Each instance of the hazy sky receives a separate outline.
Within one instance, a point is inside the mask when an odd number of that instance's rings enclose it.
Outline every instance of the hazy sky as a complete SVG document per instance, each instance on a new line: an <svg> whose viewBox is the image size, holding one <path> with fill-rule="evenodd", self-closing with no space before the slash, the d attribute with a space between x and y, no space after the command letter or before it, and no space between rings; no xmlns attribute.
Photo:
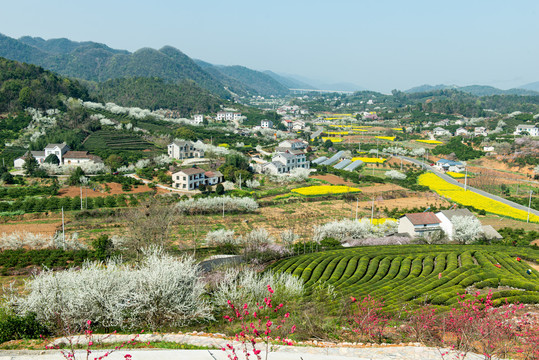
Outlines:
<svg viewBox="0 0 539 360"><path fill-rule="evenodd" d="M107 44L111 47L134 51L142 47L160 48L165 45L177 47L189 56L217 64L246 66L254 69L301 75L329 83L350 82L369 89L387 92L394 88L404 89L423 84L486 84L506 89L539 80L539 0L433 0L429 1L399 0L326 0L272 0L268 1L252 0L104 1L18 0L2 1L0 33L16 38L26 35L48 38L64 37L78 41L90 40Z"/></svg>

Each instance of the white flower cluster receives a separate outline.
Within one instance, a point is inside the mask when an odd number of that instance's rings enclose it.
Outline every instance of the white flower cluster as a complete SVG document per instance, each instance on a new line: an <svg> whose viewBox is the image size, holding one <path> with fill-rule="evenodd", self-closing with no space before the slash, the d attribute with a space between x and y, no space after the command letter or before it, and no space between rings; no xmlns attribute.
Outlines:
<svg viewBox="0 0 539 360"><path fill-rule="evenodd" d="M228 212L252 212L258 210L258 204L254 199L247 197L235 197L225 196L223 197L214 197L208 198L190 199L178 202L176 206L179 211L183 213L195 212L208 213L218 213L224 210Z"/></svg>
<svg viewBox="0 0 539 360"><path fill-rule="evenodd" d="M254 189L259 188L261 184L260 183L258 180L254 179L249 179L245 181L245 185L249 188Z"/></svg>
<svg viewBox="0 0 539 360"><path fill-rule="evenodd" d="M406 179L407 176L403 173L400 172L396 170L391 170L386 172L385 171L385 176L389 178L398 180L402 180Z"/></svg>
<svg viewBox="0 0 539 360"><path fill-rule="evenodd" d="M203 142L199 140L194 143L194 147L199 150L201 150L205 152L212 152L219 155L226 155L231 153L231 150L228 149L224 147L213 146L213 145L203 143Z"/></svg>
<svg viewBox="0 0 539 360"><path fill-rule="evenodd" d="M423 156L426 152L427 151L423 148L418 148L410 151L410 155L415 156Z"/></svg>
<svg viewBox="0 0 539 360"><path fill-rule="evenodd" d="M208 246L215 246L227 244L239 245L239 238L235 237L235 230L218 229L218 230L208 232L205 238L205 244Z"/></svg>
<svg viewBox="0 0 539 360"><path fill-rule="evenodd" d="M261 274L249 269L242 269L232 268L225 271L222 281L218 282L217 287L212 296L212 302L218 306L226 305L228 300L236 304L240 302L245 303L261 302L268 294L267 284L275 291L273 300L277 303L283 303L297 297L301 296L304 292L304 286L301 279L288 273L281 273L265 272Z"/></svg>
<svg viewBox="0 0 539 360"><path fill-rule="evenodd" d="M198 268L193 258L174 258L154 249L151 253L147 253L144 259L135 265L126 265L113 261L106 264L98 263L86 263L79 269L71 269L58 272L47 270L35 276L26 284L25 295L17 295L9 301L22 315L31 312L36 313L38 322L53 323L59 318L72 329L83 328L89 319L97 326L112 327L143 328L149 326L154 329L160 326L182 326L190 322L212 319L211 306L203 297L204 284L199 275Z"/></svg>
<svg viewBox="0 0 539 360"><path fill-rule="evenodd" d="M84 162L80 164L74 165L66 165L60 166L55 164L45 163L40 164L40 168L44 169L49 175L55 175L70 174L74 172L78 166L81 168L85 174L90 174L92 175L97 174L101 174L110 172L110 168L103 163L89 161L91 162Z"/></svg>
<svg viewBox="0 0 539 360"><path fill-rule="evenodd" d="M51 236L40 233L33 233L24 231L22 232L16 232L8 234L3 232L0 236L0 250L33 249L31 250L48 249L65 249L69 250L76 249L82 249L86 247L81 243L78 240L78 234L76 233L70 236L66 235L65 242L61 234L57 232L55 235Z"/></svg>
<svg viewBox="0 0 539 360"><path fill-rule="evenodd" d="M300 168L295 168L290 171L290 174L276 174L270 176L271 181L281 184L295 183L299 183L303 182L307 180L310 174L310 169Z"/></svg>
<svg viewBox="0 0 539 360"><path fill-rule="evenodd" d="M408 154L408 150L404 148L398 147L387 147L383 149L382 152L389 154L396 155L404 155Z"/></svg>
<svg viewBox="0 0 539 360"><path fill-rule="evenodd" d="M344 242L350 239L361 239L374 236L379 237L383 236L387 233L395 231L397 226L396 222L389 220L382 224L376 225L371 224L370 219L362 219L358 221L346 219L344 220L331 222L321 225L314 225L314 231L313 240L319 242L325 238L334 238L342 242Z"/></svg>
<svg viewBox="0 0 539 360"><path fill-rule="evenodd" d="M46 135L47 130L57 125L57 120L55 115L59 114L59 111L56 109L50 109L45 111L46 116L42 111L32 108L28 108L24 110L32 116L32 120L25 130L24 132L31 142L35 141L40 137Z"/></svg>
<svg viewBox="0 0 539 360"><path fill-rule="evenodd" d="M163 154L153 158L152 160L155 164L155 165L159 167L167 165L171 163L172 162L172 158L171 158L167 155Z"/></svg>

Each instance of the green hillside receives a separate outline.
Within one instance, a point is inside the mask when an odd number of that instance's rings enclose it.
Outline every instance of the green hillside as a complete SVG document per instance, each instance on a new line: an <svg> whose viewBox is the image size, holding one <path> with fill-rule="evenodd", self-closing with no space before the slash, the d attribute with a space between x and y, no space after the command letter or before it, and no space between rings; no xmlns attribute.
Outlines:
<svg viewBox="0 0 539 360"><path fill-rule="evenodd" d="M221 99L196 85L193 81L182 80L177 84L172 84L156 78L126 78L124 79L113 79L97 85L97 89L93 94L102 101L107 102L113 102L120 105L128 107L137 107L155 110L161 108L179 110L182 116L187 116L197 113L217 112L222 101Z"/></svg>
<svg viewBox="0 0 539 360"><path fill-rule="evenodd" d="M539 250L515 247L440 245L404 245L402 246L368 246L321 252L292 257L275 263L272 267L274 271L291 273L303 279L307 288L311 289L321 283L330 284L344 297L353 296L359 298L370 294L376 298L383 297L388 308L396 311L403 302L411 302L418 305L426 302L438 305L452 305L459 299L457 293L480 290L485 292L489 289L494 292L493 299L507 298L511 302L539 303L539 272L533 270L529 276L526 271L531 267L523 261L517 261L516 257L537 262L539 261Z"/></svg>
<svg viewBox="0 0 539 360"><path fill-rule="evenodd" d="M242 66L217 66L217 69L228 77L235 79L240 82L246 84L258 94L263 96L280 95L286 95L289 91L287 87L268 75L258 71L252 70Z"/></svg>
<svg viewBox="0 0 539 360"><path fill-rule="evenodd" d="M88 99L88 92L79 82L62 77L55 74L40 67L0 58L0 112L23 110L28 107L44 109L63 107L60 97L75 97L84 99Z"/></svg>

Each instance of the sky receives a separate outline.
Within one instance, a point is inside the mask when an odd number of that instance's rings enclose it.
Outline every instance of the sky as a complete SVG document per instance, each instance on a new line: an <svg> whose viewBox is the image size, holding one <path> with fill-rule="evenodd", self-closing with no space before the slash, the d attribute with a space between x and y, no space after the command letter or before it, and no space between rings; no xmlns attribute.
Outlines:
<svg viewBox="0 0 539 360"><path fill-rule="evenodd" d="M46 39L63 37L78 41L92 41L104 43L113 48L135 51L143 47L160 48L166 45L174 46L193 58L224 65L241 65L258 70L271 70L278 73L292 74L326 83L353 83L363 88L387 93L394 89L403 90L423 84L489 85L505 89L539 81L539 0L433 0L429 1L417 0L270 0L197 0L109 1L17 0L2 3L0 33L16 38L27 35Z"/></svg>

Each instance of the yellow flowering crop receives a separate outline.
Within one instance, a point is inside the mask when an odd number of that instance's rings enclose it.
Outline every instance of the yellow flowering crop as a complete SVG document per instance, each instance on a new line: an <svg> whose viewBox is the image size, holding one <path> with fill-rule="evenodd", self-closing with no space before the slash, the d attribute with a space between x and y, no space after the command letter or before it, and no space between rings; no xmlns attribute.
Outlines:
<svg viewBox="0 0 539 360"><path fill-rule="evenodd" d="M394 141L396 137L382 136L375 136L375 138L381 139L385 140Z"/></svg>
<svg viewBox="0 0 539 360"><path fill-rule="evenodd" d="M324 142L328 140L329 140L335 143L340 142L342 142L342 138L328 137L322 137L322 139Z"/></svg>
<svg viewBox="0 0 539 360"><path fill-rule="evenodd" d="M384 163L387 159L382 158L378 158L360 157L354 157L353 159L352 157L352 162L358 160L364 161L362 162L366 163Z"/></svg>
<svg viewBox="0 0 539 360"><path fill-rule="evenodd" d="M514 208L508 205L473 192L467 191L460 187L449 183L432 173L421 174L418 180L419 185L427 186L432 190L454 202L467 206L472 206L490 213L491 213L526 221L527 217L527 213L526 211ZM539 222L539 216L530 213L530 221L535 222Z"/></svg>
<svg viewBox="0 0 539 360"><path fill-rule="evenodd" d="M366 132L369 130L361 129L354 129L356 128L352 129L354 132Z"/></svg>
<svg viewBox="0 0 539 360"><path fill-rule="evenodd" d="M465 174L461 173L454 172L448 171L447 170L446 174L454 178L464 178L465 176Z"/></svg>
<svg viewBox="0 0 539 360"><path fill-rule="evenodd" d="M416 140L414 141L424 143L431 144L442 144L443 142L435 140Z"/></svg>
<svg viewBox="0 0 539 360"><path fill-rule="evenodd" d="M392 130L398 131L402 131L404 129L402 128L392 128Z"/></svg>
<svg viewBox="0 0 539 360"><path fill-rule="evenodd" d="M291 190L291 192L297 193L306 196L307 196L334 194L360 192L360 189L346 186L311 186L309 187L304 187Z"/></svg>
<svg viewBox="0 0 539 360"><path fill-rule="evenodd" d="M347 131L326 131L325 133L329 135L347 135L350 133Z"/></svg>
<svg viewBox="0 0 539 360"><path fill-rule="evenodd" d="M223 143L218 145L219 147L223 147L228 148L229 146L229 144Z"/></svg>
<svg viewBox="0 0 539 360"><path fill-rule="evenodd" d="M367 220L371 221L371 224L376 225L380 225L388 221L396 222L396 219L390 218L382 218L376 219L376 218L374 219L367 219Z"/></svg>

